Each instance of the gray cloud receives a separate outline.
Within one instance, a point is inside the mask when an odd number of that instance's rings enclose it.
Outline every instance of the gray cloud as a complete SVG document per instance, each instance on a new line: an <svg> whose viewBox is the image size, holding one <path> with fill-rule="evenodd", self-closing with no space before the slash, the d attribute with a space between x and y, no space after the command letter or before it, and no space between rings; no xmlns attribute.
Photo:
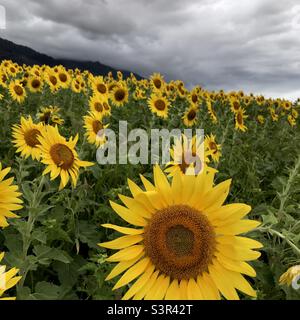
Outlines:
<svg viewBox="0 0 300 320"><path fill-rule="evenodd" d="M105 64L118 68L131 70L145 76L157 71L161 72L168 79L183 79L188 86L199 84L216 91L220 89L233 90L243 89L268 96L279 96L294 98L300 95L300 65L299 61L300 51L300 5L298 0L275 1L271 0L242 0L238 2L233 0L183 0L179 1L167 0L75 0L71 1L51 0L46 2L37 0L28 0L21 6L18 0L2 0L7 12L7 30L0 30L0 35L15 42L29 46L39 51L58 57L65 57L83 60L98 60Z"/></svg>

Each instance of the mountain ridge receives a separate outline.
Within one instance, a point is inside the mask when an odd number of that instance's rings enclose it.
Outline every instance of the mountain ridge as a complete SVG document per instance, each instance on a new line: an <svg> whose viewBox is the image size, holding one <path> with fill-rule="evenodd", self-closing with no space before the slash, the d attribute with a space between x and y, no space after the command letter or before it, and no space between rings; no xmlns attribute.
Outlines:
<svg viewBox="0 0 300 320"><path fill-rule="evenodd" d="M9 40L0 37L0 61L7 60L11 60L21 65L24 64L31 66L36 64L37 65L41 65L45 64L52 67L56 65L62 65L68 69L73 69L77 68L83 71L87 70L96 75L106 75L110 70L115 77L117 69L103 64L97 61L83 61L70 59L60 58L54 58L46 54L37 51L29 47L22 45L17 44ZM126 78L130 75L130 71L124 70L120 70ZM142 77L134 73L137 78L141 79Z"/></svg>

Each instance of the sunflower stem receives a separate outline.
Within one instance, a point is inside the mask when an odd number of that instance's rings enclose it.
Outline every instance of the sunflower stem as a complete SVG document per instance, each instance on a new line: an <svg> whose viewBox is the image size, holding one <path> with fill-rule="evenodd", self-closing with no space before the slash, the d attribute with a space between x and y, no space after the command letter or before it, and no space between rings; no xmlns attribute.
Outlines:
<svg viewBox="0 0 300 320"><path fill-rule="evenodd" d="M31 236L35 221L38 216L38 208L40 203L41 197L40 197L43 185L44 185L45 180L45 176L41 176L40 182L38 186L33 194L32 200L29 202L28 219L26 223L25 233L22 235L23 245L22 255L23 261L27 260L28 253L32 240ZM29 270L29 265L27 265L24 269L19 272L22 277L18 285L18 289L22 288L26 279L27 274Z"/></svg>
<svg viewBox="0 0 300 320"><path fill-rule="evenodd" d="M286 241L289 246L300 256L300 248L299 248L287 237L281 233L271 228L267 227L261 227L257 229L262 232L267 232L271 234L271 235L275 235L282 239Z"/></svg>
<svg viewBox="0 0 300 320"><path fill-rule="evenodd" d="M290 195L290 191L295 179L297 176L299 172L300 168L300 155L294 167L290 173L287 183L283 189L282 193L279 195L280 201L280 206L278 212L278 219L280 223L284 217L285 210L284 212L285 205Z"/></svg>

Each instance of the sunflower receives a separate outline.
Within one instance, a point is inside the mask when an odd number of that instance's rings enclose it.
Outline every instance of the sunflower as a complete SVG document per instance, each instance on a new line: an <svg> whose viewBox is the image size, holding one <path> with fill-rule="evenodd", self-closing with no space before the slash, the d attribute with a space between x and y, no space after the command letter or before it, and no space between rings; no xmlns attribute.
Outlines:
<svg viewBox="0 0 300 320"><path fill-rule="evenodd" d="M269 111L273 122L277 122L279 119L279 115L278 115L273 107L272 107L268 109L270 110Z"/></svg>
<svg viewBox="0 0 300 320"><path fill-rule="evenodd" d="M123 79L123 75L121 71L117 71L117 76L118 80L122 81Z"/></svg>
<svg viewBox="0 0 300 320"><path fill-rule="evenodd" d="M184 125L188 127L192 127L197 121L197 108L193 105L191 105L186 111L183 117L182 117Z"/></svg>
<svg viewBox="0 0 300 320"><path fill-rule="evenodd" d="M114 289L120 288L137 279L123 297L123 299L153 299L157 300L166 299L220 299L221 295L228 299L239 299L236 289L252 297L256 297L256 293L242 275L255 276L255 271L246 261L256 260L260 255L258 251L251 250L263 247L259 242L239 235L252 230L261 223L255 221L243 219L252 208L248 205L239 203L223 205L229 191L231 179L214 186L213 184L215 172L204 171L196 176L181 175L177 173L170 184L157 164L154 168L154 185L142 176L145 192L129 179L129 186L134 198L119 196L125 207L111 201L112 207L120 217L129 223L139 227L138 229L121 227L105 223L104 227L113 229L126 235L118 239L100 244L102 247L121 250L106 259L110 262L119 262L105 280L112 279L128 269L115 284Z"/></svg>
<svg viewBox="0 0 300 320"><path fill-rule="evenodd" d="M20 197L21 193L17 191L19 187L12 185L13 181L13 178L9 178L4 180L4 177L10 172L11 168L2 169L2 165L0 161L0 227L7 227L8 225L6 218L17 218L18 216L11 212L13 211L22 209L22 204L21 206L22 200L18 198Z"/></svg>
<svg viewBox="0 0 300 320"><path fill-rule="evenodd" d="M150 82L153 89L156 90L163 90L165 85L165 83L163 77L160 73L153 73L150 78Z"/></svg>
<svg viewBox="0 0 300 320"><path fill-rule="evenodd" d="M21 278L20 276L16 276L16 275L19 271L19 269L13 268L6 272L6 266L0 265L0 297L8 290L13 287L18 283ZM3 297L5 298L0 298L0 300L15 300L15 297ZM4 253L0 253L0 263L4 257Z"/></svg>
<svg viewBox="0 0 300 320"><path fill-rule="evenodd" d="M21 103L25 100L26 96L26 92L25 89L21 83L20 80L14 80L16 81L11 81L9 85L9 91L12 98L14 100L20 103Z"/></svg>
<svg viewBox="0 0 300 320"><path fill-rule="evenodd" d="M230 108L233 113L237 113L239 110L241 106L239 100L236 98L231 98L230 101Z"/></svg>
<svg viewBox="0 0 300 320"><path fill-rule="evenodd" d="M30 76L27 81L27 85L30 91L31 92L36 93L41 91L43 84L42 79L36 76Z"/></svg>
<svg viewBox="0 0 300 320"><path fill-rule="evenodd" d="M296 126L296 119L290 114L287 119L288 119L288 122L292 128L293 127Z"/></svg>
<svg viewBox="0 0 300 320"><path fill-rule="evenodd" d="M21 116L21 125L13 125L13 139L14 137L13 143L17 149L16 152L22 154L20 155L26 159L31 156L33 160L37 159L39 161L41 153L39 147L40 144L37 136L41 136L44 127L42 123L36 124L33 123L31 116L27 119Z"/></svg>
<svg viewBox="0 0 300 320"><path fill-rule="evenodd" d="M41 155L42 159L41 162L47 166L45 170L43 171L43 175L50 173L50 180L53 180L59 176L60 176L61 180L59 190L63 189L67 184L70 179L74 188L76 186L80 167L87 167L93 165L93 163L85 161L81 161L78 157L75 147L78 140L78 134L73 140L72 136L68 141L60 135L57 127L47 126L43 132L43 135L38 137L40 144Z"/></svg>
<svg viewBox="0 0 300 320"><path fill-rule="evenodd" d="M199 104L199 99L198 88L196 87L190 92L190 96L189 98L191 102L195 105L197 105L198 102Z"/></svg>
<svg viewBox="0 0 300 320"><path fill-rule="evenodd" d="M218 121L217 116L212 106L212 103L210 99L208 100L206 100L206 104L207 106L208 112L213 123L217 123Z"/></svg>
<svg viewBox="0 0 300 320"><path fill-rule="evenodd" d="M205 168L208 170L215 170L206 166L210 161L208 156L212 154L212 151L208 150L204 151L204 147L203 142L194 135L190 141L183 133L181 139L176 139L172 149L170 150L170 154L173 160L168 163L165 170L170 176L174 176L178 170L182 174L196 175L200 172ZM191 156L197 159L197 161L190 161L192 160Z"/></svg>
<svg viewBox="0 0 300 320"><path fill-rule="evenodd" d="M154 94L154 92L148 100L148 104L152 113L158 114L156 115L163 118L167 118L168 116L169 103L167 99L163 96L160 94Z"/></svg>
<svg viewBox="0 0 300 320"><path fill-rule="evenodd" d="M108 127L108 125L104 125L98 115L94 113L90 112L89 115L88 115L84 117L84 121L86 130L85 136L87 136L87 139L90 144L94 144L98 147L102 145L106 142L106 138L104 134L104 130Z"/></svg>
<svg viewBox="0 0 300 320"><path fill-rule="evenodd" d="M93 82L92 83L92 88L94 92L94 94L103 95L105 96L108 95L108 89L106 84L102 76L97 76L99 77L95 77Z"/></svg>
<svg viewBox="0 0 300 320"><path fill-rule="evenodd" d="M60 86L65 89L69 88L70 84L72 80L70 75L63 66L59 66L58 69L57 76L58 74L58 79L60 83Z"/></svg>
<svg viewBox="0 0 300 320"><path fill-rule="evenodd" d="M80 93L81 91L81 84L79 80L75 78L74 78L71 83L71 90L75 93Z"/></svg>
<svg viewBox="0 0 300 320"><path fill-rule="evenodd" d="M49 105L51 106L41 108L40 112L37 115L37 116L42 123L48 125L57 125L55 124L62 125L64 122L65 121L61 118L59 113L60 109L56 106L53 106Z"/></svg>
<svg viewBox="0 0 300 320"><path fill-rule="evenodd" d="M244 132L248 129L245 125L244 123L244 119L245 119L249 116L244 115L245 111L243 108L240 108L235 114L235 129L240 130Z"/></svg>
<svg viewBox="0 0 300 320"><path fill-rule="evenodd" d="M296 265L291 267L283 274L282 274L279 280L279 283L282 285L286 284L287 285L292 285L293 281L294 281L298 278L299 280L300 276L300 265Z"/></svg>
<svg viewBox="0 0 300 320"><path fill-rule="evenodd" d="M129 94L128 89L126 85L122 85L118 84L112 90L109 97L110 97L110 99L115 106L120 107L129 101L128 100Z"/></svg>
<svg viewBox="0 0 300 320"><path fill-rule="evenodd" d="M55 72L51 69L46 72L45 73L45 80L49 86L51 91L52 92L56 92L61 86L61 82L60 82L58 77L58 73Z"/></svg>
<svg viewBox="0 0 300 320"><path fill-rule="evenodd" d="M7 88L8 87L8 83L7 83L9 78L8 77L5 71L4 70L0 70L0 86L5 87L3 88Z"/></svg>
<svg viewBox="0 0 300 320"><path fill-rule="evenodd" d="M282 101L281 106L284 110L290 110L292 107L292 103L289 101Z"/></svg>
<svg viewBox="0 0 300 320"><path fill-rule="evenodd" d="M208 134L205 138L205 151L211 153L209 154L214 162L219 162L219 160L221 156L221 145L216 143L216 139L214 135L212 133L209 137Z"/></svg>
<svg viewBox="0 0 300 320"><path fill-rule="evenodd" d="M89 103L90 110L94 113L98 114L100 118L101 117L105 115L110 115L111 113L111 108L109 104L107 96L95 95L90 98Z"/></svg>

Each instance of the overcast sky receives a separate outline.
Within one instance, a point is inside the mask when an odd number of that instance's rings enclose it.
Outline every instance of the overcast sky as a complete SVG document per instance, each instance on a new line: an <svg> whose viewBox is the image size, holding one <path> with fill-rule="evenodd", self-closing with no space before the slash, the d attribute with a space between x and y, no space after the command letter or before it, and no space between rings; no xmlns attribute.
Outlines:
<svg viewBox="0 0 300 320"><path fill-rule="evenodd" d="M147 76L154 72L160 72L168 79L183 79L189 87L198 83L209 89L244 90L276 97L296 98L300 96L300 0L179 0L47 0L0 0L6 11L7 25L5 30L0 30L0 36L52 56L97 61L117 68L126 69Z"/></svg>

